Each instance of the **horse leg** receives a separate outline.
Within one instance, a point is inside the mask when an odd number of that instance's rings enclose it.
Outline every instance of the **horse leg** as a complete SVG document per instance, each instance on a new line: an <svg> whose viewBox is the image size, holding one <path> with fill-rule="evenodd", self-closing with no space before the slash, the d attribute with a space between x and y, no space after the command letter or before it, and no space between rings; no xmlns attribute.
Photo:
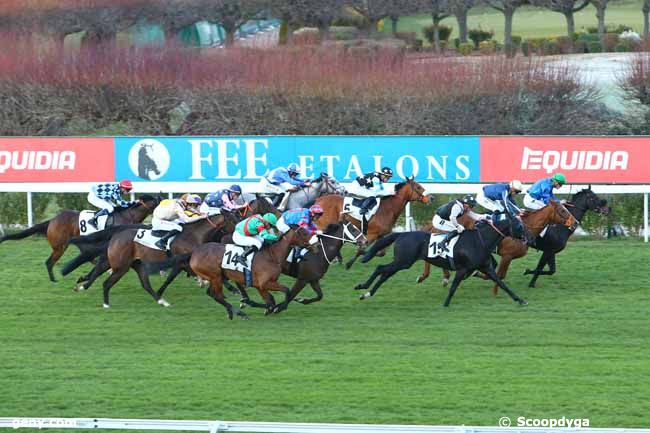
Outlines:
<svg viewBox="0 0 650 433"><path fill-rule="evenodd" d="M416 279L416 283L421 283L427 279L430 274L430 267L431 267L430 263L425 261L422 274Z"/></svg>
<svg viewBox="0 0 650 433"><path fill-rule="evenodd" d="M82 277L81 276L77 282L77 286L73 290L78 292L80 291L87 290L93 283L97 278L105 272L110 269L110 265L106 257L101 257L97 264L93 268L86 276Z"/></svg>
<svg viewBox="0 0 650 433"><path fill-rule="evenodd" d="M529 287L533 288L539 275L542 275L544 267L545 267L548 261L549 256L548 252L544 251L541 256L535 269L534 270L526 269L524 275L528 275L532 274L533 276L529 283Z"/></svg>
<svg viewBox="0 0 650 433"><path fill-rule="evenodd" d="M112 286L120 280L123 275L125 275L129 268L125 267L117 270L113 270L112 274L104 281L103 286L103 301L104 299L103 306L105 308L110 308L109 297L109 293Z"/></svg>
<svg viewBox="0 0 650 433"><path fill-rule="evenodd" d="M345 266L347 268L345 269L350 269L353 264L355 263L358 258L359 257L364 254L364 250L360 248L356 250L356 252L352 259L347 262Z"/></svg>
<svg viewBox="0 0 650 433"><path fill-rule="evenodd" d="M505 254L499 264L498 269L496 273L501 280L507 275L507 271L511 262L514 258L511 256L505 256ZM498 287L500 287L499 283L488 273L486 273L494 282L495 280L495 285L493 286L492 291L493 295L496 296L498 292Z"/></svg>
<svg viewBox="0 0 650 433"><path fill-rule="evenodd" d="M403 262L395 261L389 264L385 265L381 265L377 267L377 271L379 271L380 277L374 285L370 291L360 296L360 301L374 296L379 287L387 280L393 275L401 270L409 268L414 263L414 259L413 261Z"/></svg>
<svg viewBox="0 0 650 433"><path fill-rule="evenodd" d="M185 269L187 270L185 265L179 262L175 262L173 267L162 286L158 289L157 294L158 298L162 298L163 295L168 286L172 283L179 274Z"/></svg>
<svg viewBox="0 0 650 433"><path fill-rule="evenodd" d="M149 280L148 274L144 268L144 265L140 262L134 262L131 266L136 272L144 289L147 291L158 304L165 307L169 307L171 305L162 298L158 296L157 292L154 291Z"/></svg>
<svg viewBox="0 0 650 433"><path fill-rule="evenodd" d="M311 298L299 298L294 301L304 305L308 305L312 303L321 301L323 299L323 295L322 290L320 284L320 280L317 280L310 282L310 285L316 294L316 296Z"/></svg>
<svg viewBox="0 0 650 433"><path fill-rule="evenodd" d="M54 275L53 268L56 262L60 259L64 252L66 248L58 247L53 250L51 254L48 258L45 263L48 273L51 282L57 282L57 281Z"/></svg>
<svg viewBox="0 0 650 433"><path fill-rule="evenodd" d="M289 300L290 290L288 287L282 285L277 281L272 281L267 283L265 287L268 298L264 298L267 302L267 308L264 315L272 314L276 308L275 298L271 295L270 291L280 291L285 294L285 298L283 302L288 304Z"/></svg>
<svg viewBox="0 0 650 433"><path fill-rule="evenodd" d="M240 295L242 294L240 289L234 285L230 283L230 281L229 280L225 280L223 284L224 284L224 286L231 294L236 295Z"/></svg>
<svg viewBox="0 0 650 433"><path fill-rule="evenodd" d="M294 300L298 293L303 289L307 282L308 281L298 279L295 282L286 300L280 304L276 307L274 313L278 313L287 309L289 303Z"/></svg>
<svg viewBox="0 0 650 433"><path fill-rule="evenodd" d="M451 285L449 289L448 294L443 304L444 307L449 307L450 302L456 291L459 285L468 273L466 269L462 268L457 270Z"/></svg>
<svg viewBox="0 0 650 433"><path fill-rule="evenodd" d="M245 288L241 285L237 284L239 290L242 296L240 300L240 308L244 308L246 306L250 306L256 308L266 308L266 304L256 302L256 301L251 300Z"/></svg>
<svg viewBox="0 0 650 433"><path fill-rule="evenodd" d="M244 312L239 309L234 307L226 301L223 292L222 284L223 284L222 280L220 275L212 278L208 287L206 294L211 297L217 302L221 304L226 309L229 320L232 320L235 314L244 320L248 320L250 318Z"/></svg>
<svg viewBox="0 0 650 433"><path fill-rule="evenodd" d="M384 265L380 265L376 267L374 271L365 283L361 283L356 285L353 290L367 290L376 278L380 275L380 271L378 270Z"/></svg>
<svg viewBox="0 0 650 433"><path fill-rule="evenodd" d="M510 297L521 305L528 305L527 301L519 297L515 292L508 288L506 284L503 281L497 274L492 266L488 266L484 271L496 282L496 284L500 287L507 292Z"/></svg>

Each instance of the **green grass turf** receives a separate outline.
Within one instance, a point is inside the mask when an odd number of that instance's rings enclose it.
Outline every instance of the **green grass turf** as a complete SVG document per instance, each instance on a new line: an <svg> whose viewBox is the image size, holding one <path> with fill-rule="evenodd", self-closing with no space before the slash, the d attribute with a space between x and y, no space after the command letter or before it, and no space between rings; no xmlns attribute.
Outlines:
<svg viewBox="0 0 650 433"><path fill-rule="evenodd" d="M527 6L517 9L513 23L513 34L525 37L537 37L560 36L567 35L565 15L545 9ZM610 3L606 11L606 24L623 24L629 26L639 33L643 32L643 17L641 9L643 2L637 0L631 1L626 0ZM504 18L502 14L494 9L485 7L476 7L470 10L468 21L468 28L481 28L495 31L494 40L503 41L504 27ZM431 24L431 18L427 13L423 15L403 17L398 21L398 31L412 31L421 32L422 28ZM591 5L575 14L575 31L585 31L589 27L597 26L596 12L594 7ZM445 25L453 27L453 32L449 41L458 36L458 24L453 16L441 21ZM383 32L391 32L390 21L386 20ZM419 32L419 37L424 38L423 34Z"/></svg>
<svg viewBox="0 0 650 433"><path fill-rule="evenodd" d="M44 239L5 242L0 249L0 416L60 416L308 422L401 423L495 426L500 416L589 418L592 426L648 427L647 393L650 388L649 246L637 241L599 241L573 242L559 258L559 274L541 280L538 289L527 289L523 269L537 261L537 252L513 264L507 282L531 303L526 307L519 306L502 294L493 299L487 283L473 278L462 285L448 310L441 306L445 295L436 272L423 287L412 284L421 265L395 276L370 300L360 302L351 287L366 278L380 259L347 272L335 266L324 280L325 302L308 306L294 305L280 316L264 317L261 310L249 310L252 321L227 321L224 310L184 277L165 294L172 308L159 307L137 284L132 273L112 290L112 310L101 309L101 291L96 287L82 294L72 293L73 278L53 284L48 281L43 263L49 252Z"/></svg>

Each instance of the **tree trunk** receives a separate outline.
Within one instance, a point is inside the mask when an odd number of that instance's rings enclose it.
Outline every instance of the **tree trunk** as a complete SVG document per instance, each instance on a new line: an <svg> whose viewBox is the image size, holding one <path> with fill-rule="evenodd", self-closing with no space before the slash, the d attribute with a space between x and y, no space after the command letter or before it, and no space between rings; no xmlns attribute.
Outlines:
<svg viewBox="0 0 650 433"><path fill-rule="evenodd" d="M391 27L393 36L395 36L397 33L397 26L399 18L399 16L392 16L390 17L391 21Z"/></svg>
<svg viewBox="0 0 650 433"><path fill-rule="evenodd" d="M508 47L512 45L512 30L513 18L515 10L510 8L505 8L503 12L505 17L504 36L504 47Z"/></svg>
<svg viewBox="0 0 650 433"><path fill-rule="evenodd" d="M648 36L648 35L650 31L650 11L645 9L643 10L644 22L644 36Z"/></svg>
<svg viewBox="0 0 650 433"><path fill-rule="evenodd" d="M434 48L435 52L440 52L441 48L440 43L440 38L439 27L440 19L439 19L437 14L433 14L432 16L433 26L433 38Z"/></svg>
<svg viewBox="0 0 650 433"><path fill-rule="evenodd" d="M286 45L287 43L288 36L289 30L289 25L287 20L282 20L281 25L279 31L279 42L278 40L279 45Z"/></svg>
<svg viewBox="0 0 650 433"><path fill-rule="evenodd" d="M605 44L604 43L605 27L605 13L606 5L603 6L599 5L595 5L596 7L596 12L598 23L598 32L601 43Z"/></svg>
<svg viewBox="0 0 650 433"><path fill-rule="evenodd" d="M573 38L573 34L575 33L575 28L574 17L573 12L568 12L564 14L567 22L567 31L570 45L569 50L572 54L574 50Z"/></svg>
<svg viewBox="0 0 650 433"><path fill-rule="evenodd" d="M231 48L234 46L236 29L230 28L224 28L225 32L225 36L224 45L225 48Z"/></svg>
<svg viewBox="0 0 650 433"><path fill-rule="evenodd" d="M322 24L318 26L319 31L319 35L320 39L321 42L330 40L330 25L328 24Z"/></svg>
<svg viewBox="0 0 650 433"><path fill-rule="evenodd" d="M467 43L468 39L467 18L467 11L463 11L463 12L455 14L458 23L459 31L459 39L461 43Z"/></svg>

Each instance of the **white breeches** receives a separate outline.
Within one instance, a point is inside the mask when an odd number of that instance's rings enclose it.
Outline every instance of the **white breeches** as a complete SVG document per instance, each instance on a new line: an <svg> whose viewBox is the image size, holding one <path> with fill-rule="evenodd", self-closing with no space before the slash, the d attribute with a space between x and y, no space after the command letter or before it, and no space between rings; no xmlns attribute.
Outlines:
<svg viewBox="0 0 650 433"><path fill-rule="evenodd" d="M279 218L276 224L277 229L283 234L287 233L290 229L289 225L286 224L284 219L283 216Z"/></svg>
<svg viewBox="0 0 650 433"><path fill-rule="evenodd" d="M495 201L486 197L482 189L481 189L476 196L476 202L484 208L489 210L493 212L495 211L504 212L505 210L504 206L502 205L500 201Z"/></svg>
<svg viewBox="0 0 650 433"><path fill-rule="evenodd" d="M114 205L111 203L107 201L96 196L94 192L90 191L87 197L88 202L94 206L101 209L106 209L111 214L114 210Z"/></svg>
<svg viewBox="0 0 650 433"><path fill-rule="evenodd" d="M444 232L450 232L458 229L449 221L445 220L443 220L439 215L435 214L432 221L432 225L437 229Z"/></svg>
<svg viewBox="0 0 650 433"><path fill-rule="evenodd" d="M532 197L528 194L526 194L523 201L524 205L527 209L534 210L538 210L546 206L546 204L542 201L536 199Z"/></svg>
<svg viewBox="0 0 650 433"><path fill-rule="evenodd" d="M182 231L182 226L175 221L169 221L154 217L152 220L152 230L159 231L157 230L164 231L168 231L175 230Z"/></svg>
<svg viewBox="0 0 650 433"><path fill-rule="evenodd" d="M358 182L354 181L348 190L348 195L349 195L361 198L366 198L373 197L377 196L378 191L371 190L361 186Z"/></svg>
<svg viewBox="0 0 650 433"><path fill-rule="evenodd" d="M233 241L236 245L243 246L255 246L258 250L262 248L264 241L260 236L246 236L242 235L238 232L233 232Z"/></svg>
<svg viewBox="0 0 650 433"><path fill-rule="evenodd" d="M279 185L275 185L270 182L263 176L260 182L263 190L263 191L267 193L280 194L284 193L290 189L295 188L295 186L287 182L285 182Z"/></svg>

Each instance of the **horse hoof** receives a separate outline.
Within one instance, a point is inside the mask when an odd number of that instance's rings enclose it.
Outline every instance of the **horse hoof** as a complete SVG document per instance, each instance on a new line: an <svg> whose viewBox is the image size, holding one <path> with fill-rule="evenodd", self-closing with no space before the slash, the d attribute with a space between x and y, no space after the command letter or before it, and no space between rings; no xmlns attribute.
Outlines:
<svg viewBox="0 0 650 433"><path fill-rule="evenodd" d="M359 284L354 287L354 290L362 290L366 289L363 284Z"/></svg>
<svg viewBox="0 0 650 433"><path fill-rule="evenodd" d="M533 273L530 269L526 269L523 275L529 275Z"/></svg>
<svg viewBox="0 0 650 433"><path fill-rule="evenodd" d="M372 296L370 292L366 292L366 293L360 296L360 300L363 300L371 298Z"/></svg>
<svg viewBox="0 0 650 433"><path fill-rule="evenodd" d="M529 283L528 287L530 288L534 288L536 287L534 283Z"/></svg>
<svg viewBox="0 0 650 433"><path fill-rule="evenodd" d="M449 279L445 278L442 281L442 286L445 287L449 284Z"/></svg>
<svg viewBox="0 0 650 433"><path fill-rule="evenodd" d="M239 307L241 309L247 308L248 304L244 302L246 301L241 301Z"/></svg>
<svg viewBox="0 0 650 433"><path fill-rule="evenodd" d="M416 279L416 283L419 284L423 282L424 280L425 279L421 276L418 276Z"/></svg>
<svg viewBox="0 0 650 433"><path fill-rule="evenodd" d="M162 298L161 298L156 302L160 305L164 307L169 307L170 305L167 301Z"/></svg>
<svg viewBox="0 0 650 433"><path fill-rule="evenodd" d="M526 300L522 299L521 299L517 302L519 302L519 304L523 306L528 305L528 302Z"/></svg>
<svg viewBox="0 0 650 433"><path fill-rule="evenodd" d="M84 284L77 284L73 289L74 292L80 292L86 290Z"/></svg>
<svg viewBox="0 0 650 433"><path fill-rule="evenodd" d="M104 310L105 309L109 309L110 307L110 305L105 303L103 305Z"/></svg>
<svg viewBox="0 0 650 433"><path fill-rule="evenodd" d="M247 315L243 313L237 315L242 319L240 320L250 320L250 317Z"/></svg>
<svg viewBox="0 0 650 433"><path fill-rule="evenodd" d="M303 298L297 298L292 301L302 304L304 304L305 299Z"/></svg>

